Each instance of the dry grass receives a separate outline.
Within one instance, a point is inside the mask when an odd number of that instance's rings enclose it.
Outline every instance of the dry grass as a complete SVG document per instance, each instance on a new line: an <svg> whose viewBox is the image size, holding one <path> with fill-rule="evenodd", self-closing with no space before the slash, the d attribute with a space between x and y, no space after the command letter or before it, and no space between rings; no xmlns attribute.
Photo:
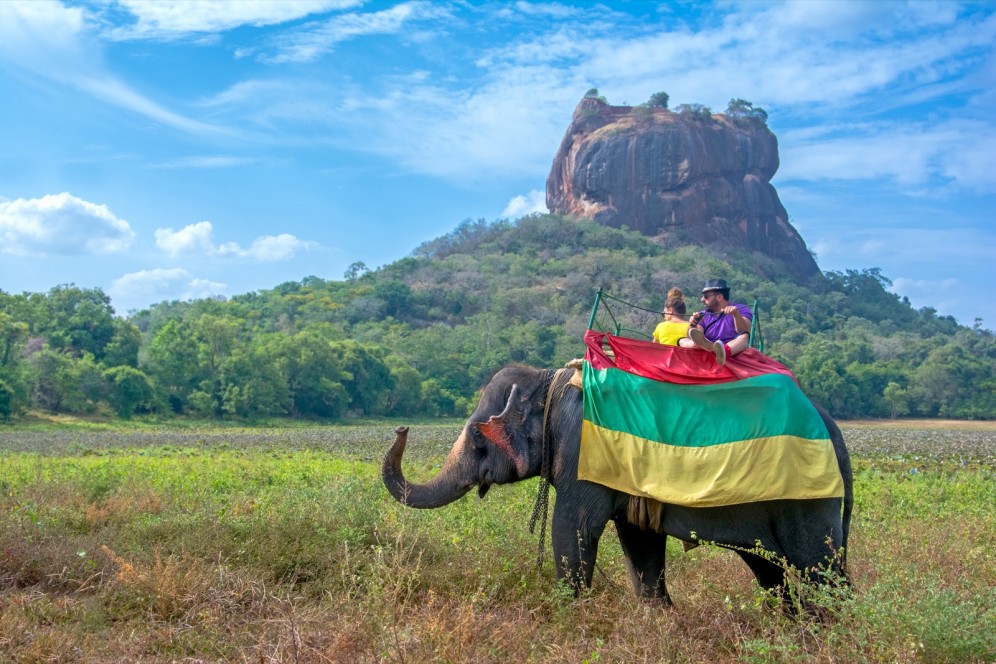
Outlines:
<svg viewBox="0 0 996 664"><path fill-rule="evenodd" d="M379 483L376 461L390 436L379 429L234 432L224 440L200 431L128 434L89 431L10 434L0 438L0 662L835 662L983 662L996 660L996 513L996 436L984 432L845 425L845 434L855 439L857 503L849 559L856 592L850 599L820 596L836 616L827 623L788 619L758 589L739 557L707 546L685 553L674 542L669 549L668 583L677 606L668 610L633 599L617 540L610 531L603 539L594 589L579 600L566 596L553 578L549 553L543 571L535 570L536 540L527 530L535 483L496 488L483 503L470 497L440 510L407 510L390 499ZM431 474L450 433L441 427L408 461L413 474Z"/></svg>

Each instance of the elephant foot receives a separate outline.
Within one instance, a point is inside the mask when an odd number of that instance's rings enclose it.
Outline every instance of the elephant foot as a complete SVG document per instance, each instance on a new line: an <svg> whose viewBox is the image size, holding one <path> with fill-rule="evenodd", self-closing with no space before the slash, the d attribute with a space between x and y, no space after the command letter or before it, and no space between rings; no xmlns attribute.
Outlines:
<svg viewBox="0 0 996 664"><path fill-rule="evenodd" d="M663 609L674 609L674 604L668 593L662 596L651 597L647 596L641 597L641 601L651 606Z"/></svg>

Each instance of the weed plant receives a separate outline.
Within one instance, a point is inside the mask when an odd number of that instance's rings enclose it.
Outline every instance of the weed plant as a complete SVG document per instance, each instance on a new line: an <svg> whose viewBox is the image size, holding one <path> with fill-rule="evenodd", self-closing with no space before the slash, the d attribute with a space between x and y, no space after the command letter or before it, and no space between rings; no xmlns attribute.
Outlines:
<svg viewBox="0 0 996 664"><path fill-rule="evenodd" d="M844 429L854 455L857 500L848 559L854 592L794 587L824 618L791 619L756 584L737 555L708 545L684 553L676 541L669 544L668 585L677 606L669 610L634 599L616 537L608 531L602 541L593 589L576 599L555 581L548 542L544 569L536 570L537 539L527 532L537 481L494 488L483 502L473 494L447 507L426 511L404 508L389 497L379 478L379 461L393 438L393 425L272 429L205 428L118 430L73 427L3 430L0 441L0 662L907 662L988 662L996 660L996 429L956 433L867 427ZM458 429L456 425L413 427L404 468L414 480L435 474Z"/></svg>

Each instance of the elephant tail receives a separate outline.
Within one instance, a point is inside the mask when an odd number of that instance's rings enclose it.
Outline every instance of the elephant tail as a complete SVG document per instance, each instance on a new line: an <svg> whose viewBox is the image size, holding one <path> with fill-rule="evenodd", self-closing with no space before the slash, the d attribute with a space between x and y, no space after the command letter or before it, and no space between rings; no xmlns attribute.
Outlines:
<svg viewBox="0 0 996 664"><path fill-rule="evenodd" d="M833 445L844 489L842 514L841 518L842 532L839 572L844 579L848 579L847 568L847 556L849 548L849 536L852 513L854 504L853 485L853 472L849 452L840 429L826 410L814 403L826 425Z"/></svg>
<svg viewBox="0 0 996 664"><path fill-rule="evenodd" d="M840 573L844 579L848 579L847 566L847 555L849 551L849 536L852 513L854 504L853 483L853 472L850 457L843 440L842 433L837 429L837 437L835 441L839 469L843 480L844 490L842 516L842 538L841 543L842 551L840 559Z"/></svg>
<svg viewBox="0 0 996 664"><path fill-rule="evenodd" d="M850 524L854 501L853 492L853 482L850 470L850 464L848 463L848 472L845 477L845 488L843 504L842 521L842 551L840 563L840 573L846 579L848 579L847 564L848 542L849 538Z"/></svg>

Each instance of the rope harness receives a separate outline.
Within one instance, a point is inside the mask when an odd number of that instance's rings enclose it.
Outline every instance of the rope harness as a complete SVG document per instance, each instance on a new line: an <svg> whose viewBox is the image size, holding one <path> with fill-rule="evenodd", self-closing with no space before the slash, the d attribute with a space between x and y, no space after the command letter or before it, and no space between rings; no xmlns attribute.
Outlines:
<svg viewBox="0 0 996 664"><path fill-rule="evenodd" d="M534 534L536 522L542 517L540 522L541 526L537 549L537 569L541 571L545 552L545 536L549 505L549 490L553 480L551 467L552 457L551 438L547 436L549 418L554 391L556 384L563 376L567 376L567 380L562 383L561 390L570 387L581 389L571 383L572 378L580 369L580 361L574 361L562 369L551 372L551 377L545 401L542 425L541 441L542 459L537 498L530 521L529 533ZM604 571L596 562L594 566L608 584L614 587L619 587Z"/></svg>
<svg viewBox="0 0 996 664"><path fill-rule="evenodd" d="M535 525L542 515L537 554L537 567L541 570L544 556L545 536L549 504L549 490L552 483L552 473L551 462L552 453L550 439L547 433L550 412L555 385L559 376L563 375L567 371L573 373L573 369L568 370L563 369L552 372L547 391L542 421L541 444L542 457L537 499L531 516L529 530L532 535L535 531Z"/></svg>

